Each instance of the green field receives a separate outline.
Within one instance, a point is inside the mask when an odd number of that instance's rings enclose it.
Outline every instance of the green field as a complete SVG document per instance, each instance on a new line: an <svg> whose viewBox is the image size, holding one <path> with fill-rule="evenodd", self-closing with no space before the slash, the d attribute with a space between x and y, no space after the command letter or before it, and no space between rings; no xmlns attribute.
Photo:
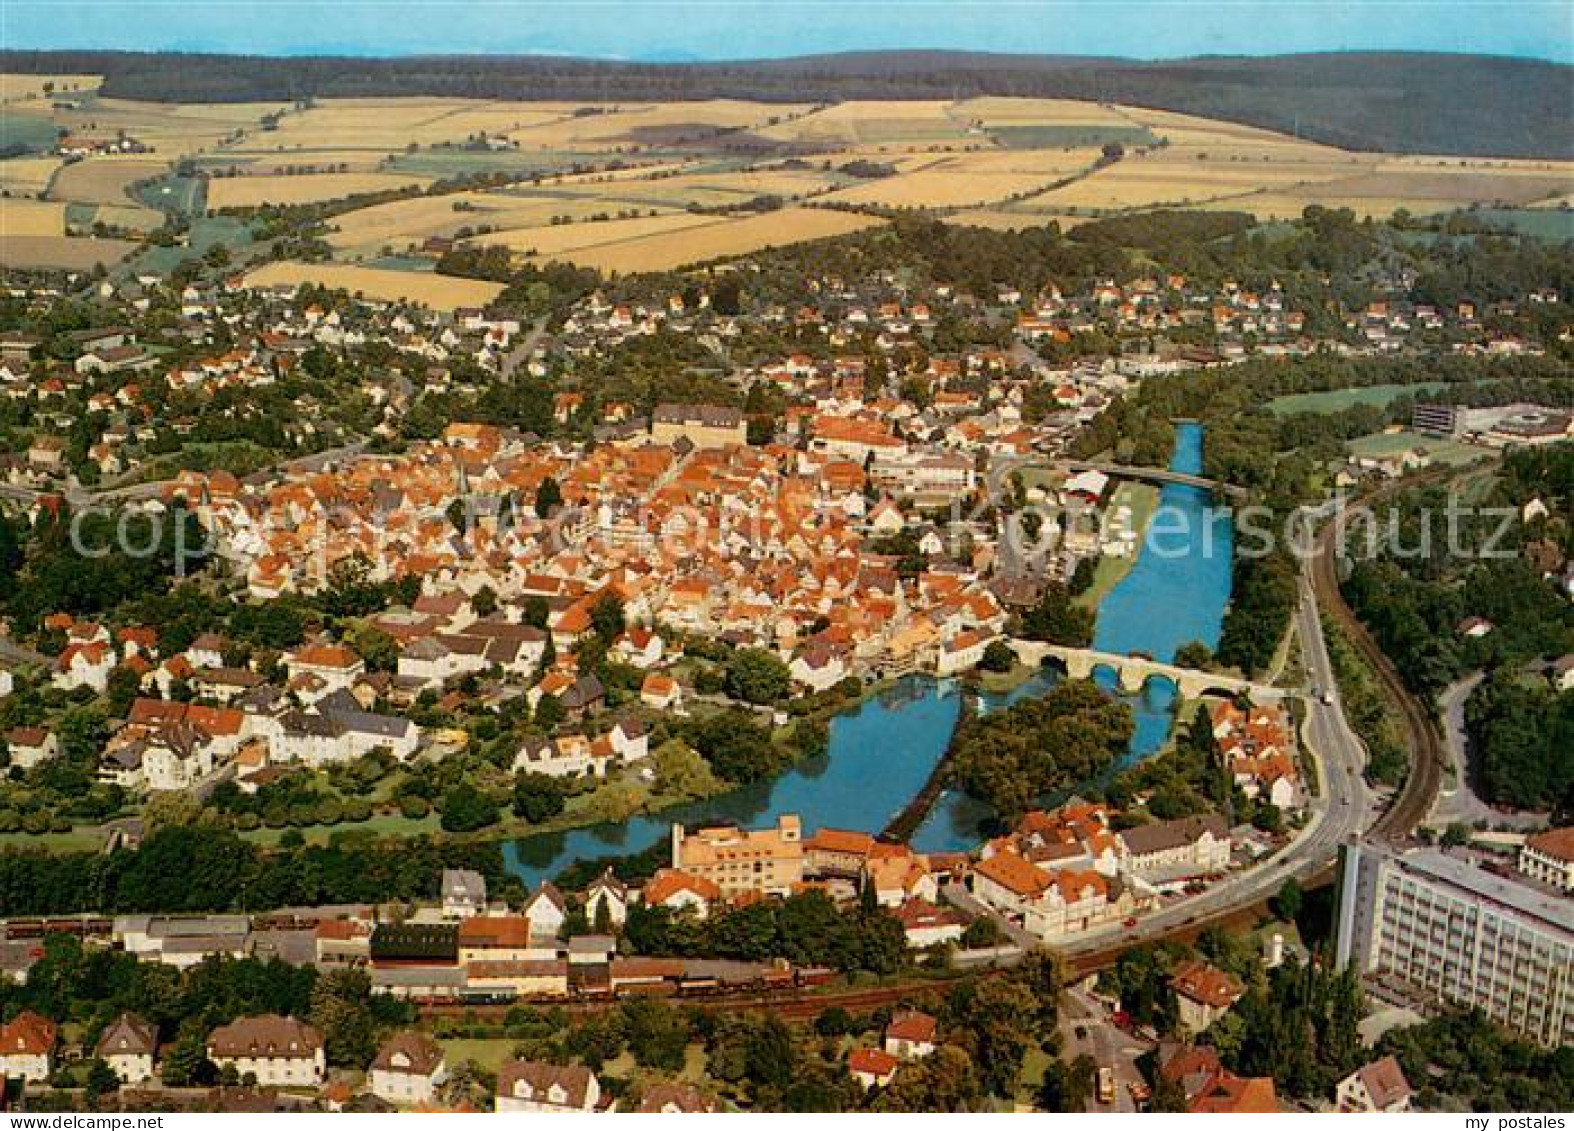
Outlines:
<svg viewBox="0 0 1574 1131"><path fill-rule="evenodd" d="M555 174L566 172L576 165L599 166L606 163L607 154L551 151L488 151L453 148L432 148L395 156L380 171L448 179L479 174L507 173L512 175Z"/></svg>
<svg viewBox="0 0 1574 1131"><path fill-rule="evenodd" d="M185 259L198 259L215 245L222 244L233 251L248 246L253 242L248 221L233 217L199 217L192 220L187 236L188 245L165 247L150 245L129 260L122 270L126 274L140 273L169 274Z"/></svg>
<svg viewBox="0 0 1574 1131"><path fill-rule="evenodd" d="M9 112L0 115L0 150L13 149L34 153L48 153L54 148L58 135L57 126L46 117L27 113Z"/></svg>
<svg viewBox="0 0 1574 1131"><path fill-rule="evenodd" d="M1538 239L1554 242L1574 241L1574 212L1555 208L1540 209L1479 209L1467 213L1469 219Z"/></svg>
<svg viewBox="0 0 1574 1131"><path fill-rule="evenodd" d="M1489 454L1481 448L1453 441L1424 437L1414 432L1404 430L1399 432L1373 434L1350 442L1347 446L1352 458L1380 458L1395 455L1408 450L1419 449L1429 455L1433 461L1453 465L1464 465L1483 458Z"/></svg>
<svg viewBox="0 0 1574 1131"><path fill-rule="evenodd" d="M1439 382L1426 382L1414 384L1385 384L1279 397L1269 402L1267 408L1278 416L1310 413L1325 414L1337 412L1360 404L1381 408L1400 396L1437 392L1446 386Z"/></svg>
<svg viewBox="0 0 1574 1131"><path fill-rule="evenodd" d="M174 212L187 217L198 217L204 213L207 181L200 177L185 177L170 175L138 185L134 192L145 203L164 212Z"/></svg>

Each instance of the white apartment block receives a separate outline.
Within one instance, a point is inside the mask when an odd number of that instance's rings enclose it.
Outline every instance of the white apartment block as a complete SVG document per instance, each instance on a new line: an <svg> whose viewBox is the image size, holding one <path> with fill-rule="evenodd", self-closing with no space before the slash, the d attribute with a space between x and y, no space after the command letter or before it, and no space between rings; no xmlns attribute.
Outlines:
<svg viewBox="0 0 1574 1131"><path fill-rule="evenodd" d="M1353 964L1364 976L1422 998L1478 1007L1502 1025L1548 1047L1574 1043L1574 903L1527 884L1482 869L1463 859L1430 849L1402 854L1368 844L1351 844L1342 849L1336 956L1341 965Z"/></svg>

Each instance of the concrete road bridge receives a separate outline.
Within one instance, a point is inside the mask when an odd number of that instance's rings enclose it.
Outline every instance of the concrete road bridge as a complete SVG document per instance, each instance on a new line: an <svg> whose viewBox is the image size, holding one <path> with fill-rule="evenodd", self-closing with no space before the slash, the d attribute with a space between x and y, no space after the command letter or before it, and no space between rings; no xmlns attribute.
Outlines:
<svg viewBox="0 0 1574 1131"><path fill-rule="evenodd" d="M1023 663L1038 665L1051 658L1064 666L1069 676L1078 679L1090 678L1099 668L1107 668L1115 673L1122 691L1139 693L1150 678L1163 678L1172 682L1184 698L1191 699L1210 693L1232 696L1247 694L1256 702L1263 703L1283 700L1294 694L1285 689L1226 675L1159 662L1146 657L1111 653L1090 649L1069 647L1028 640L1012 639L1007 641Z"/></svg>
<svg viewBox="0 0 1574 1131"><path fill-rule="evenodd" d="M1161 468L1143 467L1083 461L1057 460L1055 466L1071 472L1097 471L1114 478L1137 480L1161 485L1174 484L1196 487L1226 494L1235 498L1244 498L1248 496L1244 488L1205 477Z"/></svg>

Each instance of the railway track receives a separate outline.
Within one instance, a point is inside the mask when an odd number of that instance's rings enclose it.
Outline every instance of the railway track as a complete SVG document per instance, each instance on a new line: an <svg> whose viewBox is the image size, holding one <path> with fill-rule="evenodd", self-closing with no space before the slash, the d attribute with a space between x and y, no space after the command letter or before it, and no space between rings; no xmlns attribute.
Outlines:
<svg viewBox="0 0 1574 1131"><path fill-rule="evenodd" d="M1319 606L1328 613L1373 672L1390 702L1398 709L1410 755L1409 770L1400 792L1370 829L1368 835L1388 839L1404 839L1425 819L1437 797L1446 760L1443 741L1436 720L1425 705L1411 693L1391 659L1384 653L1344 599L1339 584L1337 546L1358 509L1342 510L1320 533L1309 573ZM1452 470L1426 473L1382 488L1358 500L1366 506L1383 501L1398 492L1450 478Z"/></svg>

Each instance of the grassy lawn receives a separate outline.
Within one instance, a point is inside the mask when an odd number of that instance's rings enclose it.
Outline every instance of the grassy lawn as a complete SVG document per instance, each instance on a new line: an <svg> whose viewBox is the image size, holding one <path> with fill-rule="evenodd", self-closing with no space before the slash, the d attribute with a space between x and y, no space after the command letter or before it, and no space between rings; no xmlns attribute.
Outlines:
<svg viewBox="0 0 1574 1131"><path fill-rule="evenodd" d="M1123 504L1131 509L1131 528L1138 533L1138 553L1127 557L1102 556L1097 564L1093 584L1074 600L1079 606L1096 609L1108 595L1135 566L1146 530L1160 499L1160 489L1152 485L1126 482L1117 486L1111 498L1109 513Z"/></svg>
<svg viewBox="0 0 1574 1131"><path fill-rule="evenodd" d="M1294 395L1280 397L1268 402L1268 409L1278 415L1308 413L1329 414L1358 405L1381 407L1403 395L1435 392L1445 387L1440 381L1414 384L1387 384Z"/></svg>
<svg viewBox="0 0 1574 1131"><path fill-rule="evenodd" d="M1478 447L1450 440L1430 438L1408 430L1402 430L1397 432L1372 434L1352 441L1347 445L1352 458L1380 458L1415 449L1423 450L1434 462L1460 466L1485 458L1489 453Z"/></svg>
<svg viewBox="0 0 1574 1131"><path fill-rule="evenodd" d="M66 832L34 833L20 832L0 833L0 848L17 848L40 849L58 852L95 851L103 847L104 837L95 827L81 826Z"/></svg>
<svg viewBox="0 0 1574 1131"><path fill-rule="evenodd" d="M458 1038L438 1041L444 1050L447 1062L451 1067L467 1061L473 1061L489 1072L496 1073L501 1064L512 1056L512 1050L517 1042L509 1038Z"/></svg>
<svg viewBox="0 0 1574 1131"><path fill-rule="evenodd" d="M1015 689L1033 675L1037 669L1031 666L1018 663L1010 671L998 673L979 669L978 673L981 687L987 692L993 694L1003 694Z"/></svg>
<svg viewBox="0 0 1574 1131"><path fill-rule="evenodd" d="M1019 1104L1032 1105L1043 1079L1045 1071L1053 1059L1040 1048L1034 1045L1027 1052L1024 1058L1022 1071L1017 1088L1016 1099Z"/></svg>

